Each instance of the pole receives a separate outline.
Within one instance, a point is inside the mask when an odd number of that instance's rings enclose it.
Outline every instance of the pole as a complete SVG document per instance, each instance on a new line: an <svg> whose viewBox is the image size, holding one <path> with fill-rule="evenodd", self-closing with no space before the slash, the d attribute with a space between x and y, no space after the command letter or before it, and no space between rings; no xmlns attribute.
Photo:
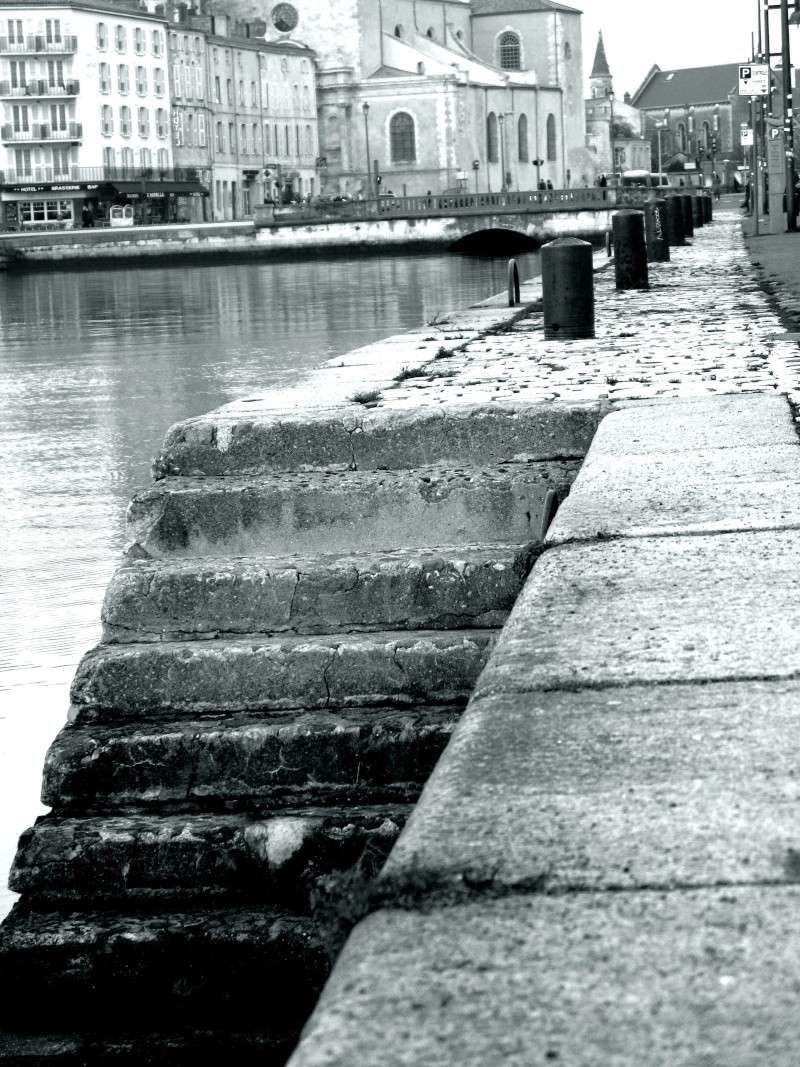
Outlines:
<svg viewBox="0 0 800 1067"><path fill-rule="evenodd" d="M610 110L609 133L612 173L612 179L616 179L616 158L614 148L614 98L613 93L609 93Z"/></svg>
<svg viewBox="0 0 800 1067"><path fill-rule="evenodd" d="M795 198L795 179L793 129L793 101L790 56L788 0L781 0L780 6L781 26L782 86L784 104L784 139L786 158L786 203L787 215L786 224L787 232L795 232L797 228Z"/></svg>
<svg viewBox="0 0 800 1067"><path fill-rule="evenodd" d="M757 149L755 131L756 101L755 97L751 97L751 124L753 132L753 143L751 149L751 200L753 212L754 224L754 235L759 237L759 197L758 190L760 177L758 173L758 164Z"/></svg>
<svg viewBox="0 0 800 1067"><path fill-rule="evenodd" d="M507 191L506 176L505 153L505 115L501 113L498 117L500 137L501 173L501 192L505 193Z"/></svg>
<svg viewBox="0 0 800 1067"><path fill-rule="evenodd" d="M763 16L764 20L764 43L766 63L767 63L769 80L768 83L768 94L767 103L769 116L773 114L772 86L771 81L771 70L772 60L770 44L769 5L768 0L764 0Z"/></svg>
<svg viewBox="0 0 800 1067"><path fill-rule="evenodd" d="M662 166L662 152L661 131L661 127L657 125L658 151L658 164L659 182L660 184L661 174L663 173Z"/></svg>
<svg viewBox="0 0 800 1067"><path fill-rule="evenodd" d="M372 179L370 165L370 149L369 144L368 121L369 104L366 101L362 106L364 118L366 149L366 172L367 182L366 186L367 198L372 198Z"/></svg>

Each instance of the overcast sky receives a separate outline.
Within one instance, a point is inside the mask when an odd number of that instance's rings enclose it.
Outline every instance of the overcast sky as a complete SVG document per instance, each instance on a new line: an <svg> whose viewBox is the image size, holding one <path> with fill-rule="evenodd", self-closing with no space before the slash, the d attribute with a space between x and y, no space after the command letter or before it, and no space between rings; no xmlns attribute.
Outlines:
<svg viewBox="0 0 800 1067"><path fill-rule="evenodd" d="M594 56L598 30L602 29L606 51L614 81L615 92L621 96L626 91L635 92L652 64L656 63L663 69L743 62L749 59L751 32L756 32L756 0L564 0L569 4L583 11L582 36L587 80ZM793 31L793 61L800 64L800 42ZM776 48L779 32L777 20L772 24L772 47Z"/></svg>

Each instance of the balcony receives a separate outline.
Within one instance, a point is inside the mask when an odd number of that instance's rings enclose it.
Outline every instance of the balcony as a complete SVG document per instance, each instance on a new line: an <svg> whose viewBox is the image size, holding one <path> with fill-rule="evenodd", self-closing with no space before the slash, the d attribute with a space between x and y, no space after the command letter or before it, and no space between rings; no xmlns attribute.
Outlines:
<svg viewBox="0 0 800 1067"><path fill-rule="evenodd" d="M31 167L27 172L11 169L0 171L0 185L54 182L59 183L143 182L150 184L184 182L203 182L205 177L202 171L197 168L151 168L106 166L88 167L73 165L64 171L56 171L51 167Z"/></svg>
<svg viewBox="0 0 800 1067"><path fill-rule="evenodd" d="M22 86L12 86L9 81L0 81L0 98L22 98L69 97L78 95L80 91L80 84L78 80L71 79L66 81L62 84L52 85L45 80L32 80Z"/></svg>
<svg viewBox="0 0 800 1067"><path fill-rule="evenodd" d="M64 128L54 128L50 124L34 123L26 130L15 130L11 124L6 124L0 127L0 140L6 144L19 144L69 142L82 140L82 123L71 122Z"/></svg>
<svg viewBox="0 0 800 1067"><path fill-rule="evenodd" d="M58 40L48 40L42 35L28 35L23 41L11 40L7 37L0 35L0 54L26 55L51 54L65 55L75 53L77 49L77 37L71 35L65 36Z"/></svg>

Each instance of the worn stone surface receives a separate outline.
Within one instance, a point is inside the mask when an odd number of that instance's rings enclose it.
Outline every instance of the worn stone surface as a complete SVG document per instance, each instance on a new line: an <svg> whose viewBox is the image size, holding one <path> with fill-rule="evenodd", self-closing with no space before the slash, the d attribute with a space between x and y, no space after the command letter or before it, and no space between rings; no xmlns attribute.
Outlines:
<svg viewBox="0 0 800 1067"><path fill-rule="evenodd" d="M620 888L796 881L800 880L800 825L797 818L800 785L800 683L745 683L696 686L657 686L505 695L474 701L460 721L445 758L439 762L384 872L400 878L418 867L459 883L466 872L503 885L519 885L544 877L547 889Z"/></svg>
<svg viewBox="0 0 800 1067"><path fill-rule="evenodd" d="M455 544L522 543L537 539L545 496L550 488L565 497L580 465L578 460L536 462L449 469L436 466L406 471L319 471L259 475L254 478L165 478L133 499L128 511L129 531L135 542L151 555L306 555L381 551L402 546L406 548Z"/></svg>
<svg viewBox="0 0 800 1067"><path fill-rule="evenodd" d="M42 817L22 836L8 884L17 892L48 900L150 900L161 897L211 898L238 894L305 912L317 878L366 862L371 869L377 869L405 823L410 807L402 804L348 809L305 808L261 815L246 813L130 814L89 818Z"/></svg>
<svg viewBox="0 0 800 1067"><path fill-rule="evenodd" d="M533 546L479 546L461 545L436 549L401 550L375 555L322 556L317 558L207 558L132 562L119 568L109 584L103 605L104 641L121 642L253 634L330 634L345 631L451 629L461 627L500 627L505 620L533 563Z"/></svg>
<svg viewBox="0 0 800 1067"><path fill-rule="evenodd" d="M485 662L495 635L494 630L468 630L329 635L301 637L235 639L113 646L102 645L83 656L71 688L75 707L116 719L169 712L218 714L249 710L351 707L374 704L450 703L467 698Z"/></svg>
<svg viewBox="0 0 800 1067"><path fill-rule="evenodd" d="M135 803L144 805L213 803L217 806L257 800L273 805L382 803L415 799L447 741L461 709L457 706L398 710L382 708L274 714L265 719L250 715L216 717L203 721L161 721L112 727L99 724L69 725L58 734L46 757L42 795L45 803L58 808L106 808Z"/></svg>
<svg viewBox="0 0 800 1067"><path fill-rule="evenodd" d="M737 887L686 892L588 893L510 898L426 911L385 911L373 915L356 929L340 958L288 1067L442 1067L530 1067L553 1062L567 1067L698 1067L702 1065L795 1067L800 1028L796 1002L800 973L796 913L800 903L800 888Z"/></svg>
<svg viewBox="0 0 800 1067"><path fill-rule="evenodd" d="M0 1026L25 1029L46 1010L48 1027L55 1031L65 1026L81 1029L115 1025L125 1030L179 1026L188 1020L213 1020L215 1025L251 1026L256 1012L258 1029L281 1032L298 1025L310 1010L329 967L317 930L309 918L260 907L169 911L39 911L18 903L0 930L0 970L5 981L0 1009Z"/></svg>
<svg viewBox="0 0 800 1067"><path fill-rule="evenodd" d="M407 469L434 463L461 464L467 463L494 464L521 455L538 460L582 457L587 450L603 409L596 403L569 405L511 402L501 405L467 405L452 411L430 411L418 408L390 413L370 410L357 403L346 405L332 417L329 411L315 418L315 411L307 409L293 420L287 409L262 414L257 403L240 402L174 426L166 436L163 450L156 462L156 472L162 475L205 475L256 474L268 471L315 469Z"/></svg>
<svg viewBox="0 0 800 1067"><path fill-rule="evenodd" d="M625 539L555 547L540 559L517 602L497 648L476 687L477 694L646 682L692 682L729 679L786 678L800 673L800 647L797 641L800 613L795 583L800 563L800 534L792 530L683 537Z"/></svg>

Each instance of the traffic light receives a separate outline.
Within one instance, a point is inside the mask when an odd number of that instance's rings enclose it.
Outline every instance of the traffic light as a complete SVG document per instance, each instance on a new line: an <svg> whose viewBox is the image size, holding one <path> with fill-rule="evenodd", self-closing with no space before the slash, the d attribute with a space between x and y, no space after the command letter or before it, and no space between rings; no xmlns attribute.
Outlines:
<svg viewBox="0 0 800 1067"><path fill-rule="evenodd" d="M712 154L716 154L717 150L717 138L712 136L711 143L711 150Z"/></svg>
<svg viewBox="0 0 800 1067"><path fill-rule="evenodd" d="M480 169L480 161L476 159L477 160L473 160L472 165L472 169L476 171Z"/></svg>
<svg viewBox="0 0 800 1067"><path fill-rule="evenodd" d="M544 165L544 159L537 158L532 160L531 159L531 164L535 166L540 166Z"/></svg>
<svg viewBox="0 0 800 1067"><path fill-rule="evenodd" d="M380 186L382 182L382 178L381 175L376 175L375 179L376 185Z"/></svg>

